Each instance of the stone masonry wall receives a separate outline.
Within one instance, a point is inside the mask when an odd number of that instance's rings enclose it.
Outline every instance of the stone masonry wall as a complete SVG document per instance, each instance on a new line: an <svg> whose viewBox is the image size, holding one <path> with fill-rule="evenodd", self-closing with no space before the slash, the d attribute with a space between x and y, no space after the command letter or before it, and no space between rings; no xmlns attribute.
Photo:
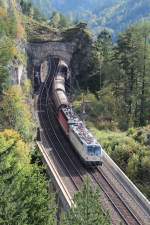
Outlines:
<svg viewBox="0 0 150 225"><path fill-rule="evenodd" d="M27 48L27 52L33 65L40 64L47 59L48 56L53 55L51 56L56 56L64 60L68 64L69 64L72 57L73 52L74 52L75 45L74 43L52 42L48 42L44 43L28 43Z"/></svg>

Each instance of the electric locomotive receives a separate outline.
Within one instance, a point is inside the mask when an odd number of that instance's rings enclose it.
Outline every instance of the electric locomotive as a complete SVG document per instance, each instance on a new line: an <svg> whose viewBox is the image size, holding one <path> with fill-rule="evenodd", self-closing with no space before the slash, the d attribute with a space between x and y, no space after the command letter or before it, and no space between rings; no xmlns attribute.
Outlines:
<svg viewBox="0 0 150 225"><path fill-rule="evenodd" d="M60 125L63 130L74 147L76 151L84 163L85 164L90 166L101 165L102 165L102 151L103 151L101 146L85 126L84 124L70 106L66 93L65 88L65 79L68 79L69 70L67 65L62 59L59 63L58 67L58 71L54 78L52 86L52 92L53 98L57 111L57 118Z"/></svg>

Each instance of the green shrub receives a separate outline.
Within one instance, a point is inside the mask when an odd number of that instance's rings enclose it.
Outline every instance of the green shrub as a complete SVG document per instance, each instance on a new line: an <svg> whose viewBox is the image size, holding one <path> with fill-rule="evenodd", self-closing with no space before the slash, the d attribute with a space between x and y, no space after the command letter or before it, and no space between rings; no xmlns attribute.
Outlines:
<svg viewBox="0 0 150 225"><path fill-rule="evenodd" d="M146 125L148 126L138 128L134 129L136 128L132 128L130 129L129 129L127 133L128 135L129 136L130 136L136 141L140 143L145 145L149 145L150 147L150 125ZM132 129L132 133L131 130L131 129Z"/></svg>
<svg viewBox="0 0 150 225"><path fill-rule="evenodd" d="M138 141L128 135L132 135L137 138L137 130L136 129L132 129L128 130L127 134L124 132L119 132L105 131L101 131L95 128L93 123L88 123L88 126L96 137L103 147L103 148L116 163L126 174L140 189L149 199L150 197L150 193L148 188L149 184L150 170L150 160L149 162L150 155L149 146L143 145L144 142L140 140L141 143L139 143L139 138ZM147 127L141 129L145 130L144 131L148 129ZM144 140L146 139L141 139Z"/></svg>

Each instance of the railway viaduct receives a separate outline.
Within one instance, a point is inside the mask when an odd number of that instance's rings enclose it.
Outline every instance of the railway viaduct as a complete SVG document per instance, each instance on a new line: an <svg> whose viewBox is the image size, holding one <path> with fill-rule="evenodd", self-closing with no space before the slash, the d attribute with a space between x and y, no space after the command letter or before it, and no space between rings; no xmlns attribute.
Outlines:
<svg viewBox="0 0 150 225"><path fill-rule="evenodd" d="M150 209L148 200L143 195L117 166L109 157L108 155L104 153L104 162L102 172L104 178L100 175L100 171L95 174L89 173L83 166L72 149L70 145L64 138L60 130L53 112L51 103L47 101L50 97L49 94L49 88L50 78L45 74L46 79L43 85L41 93L36 95L35 100L35 109L37 118L39 125L39 131L40 137L37 144L42 155L44 163L47 165L47 170L57 191L60 204L65 210L73 204L73 197L76 191L80 189L82 183L85 177L89 176L93 183L93 185L101 189L101 198L102 204L106 210L109 210L111 219L113 225L119 225L120 223L130 225L148 225L149 221ZM27 50L29 57L29 67L32 67L43 64L43 62L48 61L49 56L52 56L60 58L64 60L69 64L75 47L74 43L52 42L48 42L44 43L28 43ZM51 74L54 74L56 63L54 63L52 58L51 67ZM45 70L45 73L49 72Z"/></svg>

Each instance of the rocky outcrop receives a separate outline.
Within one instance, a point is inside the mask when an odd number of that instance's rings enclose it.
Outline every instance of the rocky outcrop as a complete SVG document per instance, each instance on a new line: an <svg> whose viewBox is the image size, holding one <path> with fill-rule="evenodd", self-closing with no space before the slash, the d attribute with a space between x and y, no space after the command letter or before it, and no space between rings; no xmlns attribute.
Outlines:
<svg viewBox="0 0 150 225"><path fill-rule="evenodd" d="M13 59L12 60L9 65L9 70L11 75L10 79L11 77L11 83L14 84L19 84L19 85L23 84L23 83L27 78L27 64L25 58L26 60L26 51L25 47L26 45L25 40L20 40L16 39L15 42L16 40L16 50L17 48L18 55L15 55ZM24 61L23 59L24 57Z"/></svg>
<svg viewBox="0 0 150 225"><path fill-rule="evenodd" d="M21 85L24 81L25 80L27 79L27 73L26 66L16 60L17 61L13 61L10 66L11 82L12 84L16 84Z"/></svg>

